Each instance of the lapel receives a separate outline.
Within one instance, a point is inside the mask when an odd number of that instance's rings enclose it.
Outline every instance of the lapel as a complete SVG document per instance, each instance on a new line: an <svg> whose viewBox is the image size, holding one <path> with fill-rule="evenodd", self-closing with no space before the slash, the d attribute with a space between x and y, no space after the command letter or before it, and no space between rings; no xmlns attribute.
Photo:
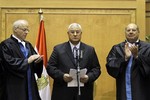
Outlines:
<svg viewBox="0 0 150 100"><path fill-rule="evenodd" d="M140 40L139 42L138 49L140 53L141 49L146 47L147 45L144 44L146 43L142 43L144 42Z"/></svg>
<svg viewBox="0 0 150 100"><path fill-rule="evenodd" d="M124 48L125 50L124 46L125 48L125 42L123 42L119 44L116 48L117 52L123 57L125 56Z"/></svg>
<svg viewBox="0 0 150 100"><path fill-rule="evenodd" d="M68 56L73 64L75 65L75 63L73 53L71 49L71 47L68 41L67 43L66 41L65 46L65 51Z"/></svg>
<svg viewBox="0 0 150 100"><path fill-rule="evenodd" d="M28 58L32 53L32 49L30 47L29 43L25 41L26 43L26 47L28 50Z"/></svg>
<svg viewBox="0 0 150 100"><path fill-rule="evenodd" d="M87 54L86 53L86 48L85 44L81 42L80 47L81 52L82 50L82 58L80 60L80 67L82 70L82 66L83 67L85 63L84 64L84 59L86 59L86 55L89 55ZM88 52L87 51L87 53L88 53Z"/></svg>
<svg viewBox="0 0 150 100"><path fill-rule="evenodd" d="M12 42L12 48L14 49L16 54L18 55L22 58L24 58L24 56L21 50L19 45L18 40L17 40L11 36L10 39L11 44ZM13 45L14 45L14 46L13 47Z"/></svg>
<svg viewBox="0 0 150 100"><path fill-rule="evenodd" d="M140 40L139 42L138 51L139 54L142 54L142 52L146 51L143 49L146 49L148 45L147 46L147 42L146 44L145 42ZM144 54L146 55L149 55L149 53L147 52L144 52L148 54ZM143 51L143 50L144 50L145 51Z"/></svg>

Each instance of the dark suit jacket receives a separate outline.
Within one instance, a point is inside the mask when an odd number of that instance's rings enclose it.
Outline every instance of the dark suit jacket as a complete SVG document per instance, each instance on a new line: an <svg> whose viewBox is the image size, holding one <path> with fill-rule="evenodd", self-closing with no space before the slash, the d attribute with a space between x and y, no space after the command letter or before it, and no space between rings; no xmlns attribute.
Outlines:
<svg viewBox="0 0 150 100"><path fill-rule="evenodd" d="M60 100L61 97L61 100L77 100L75 99L76 97L78 92L78 88L73 88L67 87L67 83L65 81L64 83L63 77L64 73L69 73L70 69L70 68L75 69L76 69L75 63L73 55L69 42L65 42L65 43L55 46L53 51L49 59L47 67L47 71L48 73L54 80L52 95L52 100ZM93 85L94 81L98 78L101 72L100 69L100 65L95 51L94 48L83 43L81 43L80 48L82 51L83 49L83 57L80 61L80 69L87 68L87 75L89 76L89 80L85 85L84 87L81 87L81 99L79 100L93 100Z"/></svg>
<svg viewBox="0 0 150 100"><path fill-rule="evenodd" d="M35 72L38 76L39 77L41 77L41 75L43 67L43 62L41 61L40 63L36 64L37 63L32 63L29 65L26 58L24 56L20 48L17 40L11 36L11 37L6 40L4 40L1 44L1 51L3 55L2 55L4 70L5 68L6 86L6 95L7 99L5 100L28 100L28 95L27 88L28 90L27 77L27 70L29 66L31 69L31 76L32 80L31 82L32 86L32 90L33 100L41 100L39 96L38 90L36 82L34 75ZM32 46L29 42L25 41L26 43L27 48L29 49L29 53L28 56L35 54L36 54L33 47Z"/></svg>
<svg viewBox="0 0 150 100"><path fill-rule="evenodd" d="M131 69L131 83L132 99L135 100L150 100L150 65L150 44L142 41L140 41L139 44L138 54L138 58L136 60L134 57ZM124 48L125 42L123 42L119 44L113 46L110 52L107 57L107 65L106 63L107 70L110 75L116 79L117 95L117 100L126 100L125 83L125 75L126 69L128 62L129 61L125 61L125 57Z"/></svg>

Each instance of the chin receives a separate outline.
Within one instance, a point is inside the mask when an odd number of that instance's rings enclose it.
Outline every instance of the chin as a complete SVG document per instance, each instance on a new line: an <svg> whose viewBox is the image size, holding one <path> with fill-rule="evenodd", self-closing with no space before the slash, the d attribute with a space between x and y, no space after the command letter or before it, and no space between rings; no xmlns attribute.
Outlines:
<svg viewBox="0 0 150 100"><path fill-rule="evenodd" d="M128 37L127 40L131 41L136 40L135 37Z"/></svg>

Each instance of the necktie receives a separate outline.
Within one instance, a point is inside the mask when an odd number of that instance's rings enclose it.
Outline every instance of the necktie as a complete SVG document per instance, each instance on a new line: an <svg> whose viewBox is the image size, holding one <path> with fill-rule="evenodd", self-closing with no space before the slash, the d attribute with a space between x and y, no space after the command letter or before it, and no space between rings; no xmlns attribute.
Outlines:
<svg viewBox="0 0 150 100"><path fill-rule="evenodd" d="M22 43L19 43L20 47L21 50L25 57L26 58L27 58L28 52L27 48L25 46L24 47Z"/></svg>
<svg viewBox="0 0 150 100"><path fill-rule="evenodd" d="M131 68L132 64L133 56L131 56L128 63L126 70L126 95L127 99L125 100L132 100L131 86Z"/></svg>
<svg viewBox="0 0 150 100"><path fill-rule="evenodd" d="M31 79L31 70L29 65L27 72L28 84L28 95L29 99L27 100L32 100L32 92ZM20 48L26 59L28 55L28 50L25 46L24 47L22 43L19 43Z"/></svg>

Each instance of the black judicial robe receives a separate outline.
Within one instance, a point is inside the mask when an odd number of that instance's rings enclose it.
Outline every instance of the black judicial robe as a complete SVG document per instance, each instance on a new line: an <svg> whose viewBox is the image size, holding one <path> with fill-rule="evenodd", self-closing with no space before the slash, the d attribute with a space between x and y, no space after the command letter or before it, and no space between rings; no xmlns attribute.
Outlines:
<svg viewBox="0 0 150 100"><path fill-rule="evenodd" d="M36 73L38 77L41 77L41 75L43 68L43 61L39 62L38 64L34 63L32 63L29 65L22 52L20 48L17 40L11 36L11 37L6 40L4 40L1 44L1 48L0 48L3 55L2 57L3 61L3 65L5 70L6 84L6 100L28 100L28 95L27 91L28 87L27 82L27 68L30 67L31 69L31 76L32 92L33 100L41 100L39 95L37 86L35 78L34 73ZM32 46L29 42L25 41L26 43L27 48L29 49L29 53L28 56L35 54L36 54L33 47Z"/></svg>
<svg viewBox="0 0 150 100"><path fill-rule="evenodd" d="M2 99L4 95L4 85L5 87L4 80L3 71L1 63L1 58L0 61L0 100L2 100Z"/></svg>
<svg viewBox="0 0 150 100"><path fill-rule="evenodd" d="M4 71L2 64L2 58L1 60L2 53L0 51L0 100L6 100L4 99L5 95L4 97L5 86L5 82Z"/></svg>
<svg viewBox="0 0 150 100"><path fill-rule="evenodd" d="M138 58L137 59L133 59L133 61L131 69L131 85L132 97L133 99L131 100L150 100L150 44L142 41L140 41L139 44ZM117 100L126 100L125 83L125 74L126 68L128 61L125 61L124 47L125 43L126 42L123 42L119 44L113 46L107 57L107 60L106 67L109 74L110 75L116 79L116 88Z"/></svg>

